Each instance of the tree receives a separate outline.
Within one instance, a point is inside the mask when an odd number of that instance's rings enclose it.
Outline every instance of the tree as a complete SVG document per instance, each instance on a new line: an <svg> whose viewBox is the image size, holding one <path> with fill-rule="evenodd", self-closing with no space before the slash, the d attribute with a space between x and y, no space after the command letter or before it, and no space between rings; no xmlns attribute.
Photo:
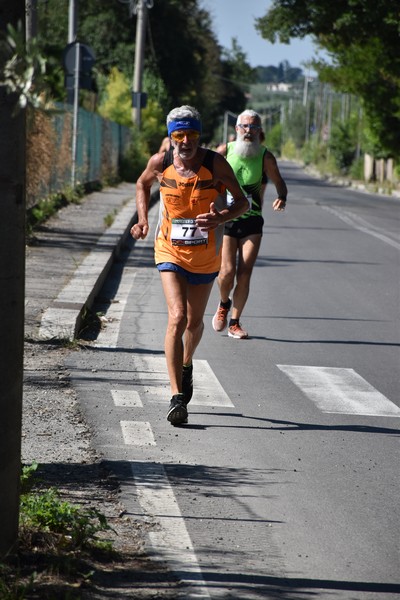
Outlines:
<svg viewBox="0 0 400 600"><path fill-rule="evenodd" d="M111 71L107 84L105 88L102 101L98 109L99 114L103 117L128 127L132 125L132 112L131 89L127 77L115 67Z"/></svg>
<svg viewBox="0 0 400 600"><path fill-rule="evenodd" d="M24 330L25 220L25 111L17 108L21 96L15 91L11 93L3 80L0 85L0 224L1 228L0 243L0 309L2 315L0 341L0 408L1 412L0 425L0 556L4 556L17 541L19 512L19 481L21 470L21 438ZM14 50L6 40L8 23L16 28L19 21L24 24L25 14L25 0L3 3L0 12L0 72L3 76Z"/></svg>
<svg viewBox="0 0 400 600"><path fill-rule="evenodd" d="M331 65L324 60L314 61L313 65L319 74L320 80L331 83L339 91L356 95L361 98L370 129L375 133L375 137L380 140L381 150L396 157L400 155L400 65L399 47L400 43L400 19L398 5L390 0L356 0L333 2L326 0L274 0L273 6L264 17L256 20L256 27L263 37L273 43L278 40L283 43L288 43L292 37L302 38L310 34L320 47L326 49L332 60Z"/></svg>
<svg viewBox="0 0 400 600"><path fill-rule="evenodd" d="M164 116L173 107L182 104L194 104L202 114L204 139L209 140L228 102L234 104L228 108L235 111L237 106L245 105L245 95L241 85L233 86L229 81L232 68L232 58L225 60L213 32L209 14L199 7L199 0L157 0L148 12L144 68L144 82L159 80L160 86L152 85L144 90L148 95L148 99L157 102L162 108ZM101 84L107 82L113 68L117 68L131 83L134 69L136 16L129 14L128 5L117 0L87 0L80 3L77 29L78 39L92 48L95 55L100 95L104 92ZM39 24L39 36L46 56L60 56L67 43L68 19L68 0L49 0L38 4ZM54 92L60 94L56 84L60 79L56 68L53 73ZM239 52L237 58L243 59Z"/></svg>
<svg viewBox="0 0 400 600"><path fill-rule="evenodd" d="M207 12L198 7L198 0L158 0L148 14L152 35L153 55L152 59L156 71L164 83L168 94L168 104L165 108L167 112L176 105L187 104L194 105L201 112L203 124L203 134L206 140L211 139L214 128L221 114L221 100L225 83L221 80L222 70L220 49L211 28L211 21Z"/></svg>
<svg viewBox="0 0 400 600"><path fill-rule="evenodd" d="M303 74L302 69L295 67L291 67L288 61L279 63L278 67L272 65L264 67L260 66L256 67L257 79L258 83L278 83L282 82L289 83L295 83L303 79Z"/></svg>

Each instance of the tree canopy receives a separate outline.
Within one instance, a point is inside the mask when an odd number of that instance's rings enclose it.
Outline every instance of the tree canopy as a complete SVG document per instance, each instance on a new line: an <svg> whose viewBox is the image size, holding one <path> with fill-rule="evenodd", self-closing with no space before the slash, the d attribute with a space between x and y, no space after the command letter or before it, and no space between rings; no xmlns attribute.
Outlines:
<svg viewBox="0 0 400 600"><path fill-rule="evenodd" d="M332 83L337 90L357 95L362 99L371 132L374 134L376 150L399 156L400 152L400 12L399 5L391 0L339 0L333 3L329 0L274 0L272 7L265 16L256 20L256 27L263 37L273 43L277 41L288 43L292 37L302 38L310 34L319 47L326 50L332 62L320 60L313 62L321 80Z"/></svg>
<svg viewBox="0 0 400 600"><path fill-rule="evenodd" d="M143 82L153 82L149 89L144 89L150 99L160 103L165 114L175 106L183 104L194 104L202 114L205 139L211 139L215 127L226 109L236 112L244 108L246 101L243 83L251 83L255 73L247 63L245 55L237 44L233 50L233 54L227 56L217 42L208 12L200 8L198 0L158 0L147 12L147 22ZM136 15L129 15L128 4L115 0L86 0L79 3L77 32L79 41L92 47L96 60L95 68L100 82L100 94L105 87L103 83L116 67L131 82L133 77L135 51ZM68 20L68 0L48 0L44 3L38 3L39 17L39 34L46 55L60 55L67 44ZM157 77L162 85L153 85ZM235 80L240 75L240 83Z"/></svg>

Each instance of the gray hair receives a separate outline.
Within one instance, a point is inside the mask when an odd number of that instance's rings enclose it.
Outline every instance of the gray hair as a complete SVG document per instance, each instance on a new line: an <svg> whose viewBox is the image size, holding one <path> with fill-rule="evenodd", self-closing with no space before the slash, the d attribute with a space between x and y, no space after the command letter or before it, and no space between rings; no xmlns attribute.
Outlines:
<svg viewBox="0 0 400 600"><path fill-rule="evenodd" d="M188 105L184 105L179 107L172 109L167 116L166 122L167 126L170 122L187 118L192 118L201 121L201 117L199 111L195 108Z"/></svg>
<svg viewBox="0 0 400 600"><path fill-rule="evenodd" d="M247 109L238 115L237 119L236 124L240 123L241 119L241 117L248 117L255 118L259 123L261 126L261 118L259 114L255 111L251 109Z"/></svg>

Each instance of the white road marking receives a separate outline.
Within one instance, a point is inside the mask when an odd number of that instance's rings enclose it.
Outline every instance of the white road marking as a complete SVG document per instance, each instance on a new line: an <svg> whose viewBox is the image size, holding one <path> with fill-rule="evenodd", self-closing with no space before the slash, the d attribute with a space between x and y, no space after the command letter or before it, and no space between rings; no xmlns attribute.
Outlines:
<svg viewBox="0 0 400 600"><path fill-rule="evenodd" d="M170 394L169 387L169 380L166 365L165 357L146 355L142 355L134 357L135 365L135 388L139 393L142 399L146 396L150 402L159 401L162 397L163 401ZM194 359L193 364L194 392L191 402L191 406L209 406L230 407L234 406L206 360Z"/></svg>
<svg viewBox="0 0 400 600"><path fill-rule="evenodd" d="M107 320L104 329L101 330L96 341L93 345L98 348L116 348L118 340L123 313L126 307L127 300L134 288L134 284L139 285L135 280L139 276L147 269L140 267L140 271L135 267L124 266L118 286L118 289L114 297L114 302L110 304L105 315ZM138 264L141 265L141 259L154 244L153 237L149 235L145 240L141 240L135 247L135 256ZM150 208L148 217L150 229L154 232L157 221L159 208L157 203ZM107 295L107 283L102 291ZM115 282L111 282L111 286L114 294L114 288ZM152 270L156 271L155 265Z"/></svg>
<svg viewBox="0 0 400 600"><path fill-rule="evenodd" d="M138 500L143 511L147 517L155 521L158 529L149 532L150 541L155 555L169 563L170 567L189 588L185 593L185 598L210 600L210 597L200 569L191 539L188 532L171 485L163 466L157 463L135 462L131 467L135 484Z"/></svg>
<svg viewBox="0 0 400 600"><path fill-rule="evenodd" d="M234 405L217 378L207 360L198 360L194 359L193 362L194 384L194 391L193 398L190 405L222 406L227 407L234 407Z"/></svg>
<svg viewBox="0 0 400 600"><path fill-rule="evenodd" d="M99 348L116 348L120 329L121 321L125 310L128 297L134 284L138 272L133 268L125 267L123 271L117 292L112 302L107 310L104 328L99 334L98 338L93 345ZM107 294L107 289L104 293Z"/></svg>
<svg viewBox="0 0 400 600"><path fill-rule="evenodd" d="M152 429L150 423L146 422L132 421L120 421L121 426L123 438L126 445L144 446L152 445L156 445Z"/></svg>
<svg viewBox="0 0 400 600"><path fill-rule="evenodd" d="M395 248L400 250L400 243L397 242L389 237L378 228L367 222L367 221L351 212L340 209L336 209L329 206L322 206L323 209L333 214L340 219L353 227L378 239Z"/></svg>
<svg viewBox="0 0 400 600"><path fill-rule="evenodd" d="M143 407L143 404L137 391L133 390L111 390L111 393L113 400L115 406L124 407Z"/></svg>
<svg viewBox="0 0 400 600"><path fill-rule="evenodd" d="M400 408L389 400L352 369L308 366L277 365L279 369L285 373L318 407L321 411L329 413L352 414L371 416L400 417Z"/></svg>

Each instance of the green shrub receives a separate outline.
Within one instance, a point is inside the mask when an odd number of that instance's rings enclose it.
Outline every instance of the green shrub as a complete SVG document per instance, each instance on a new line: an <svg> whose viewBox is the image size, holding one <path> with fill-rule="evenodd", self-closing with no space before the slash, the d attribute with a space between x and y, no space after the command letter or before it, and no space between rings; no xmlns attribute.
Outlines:
<svg viewBox="0 0 400 600"><path fill-rule="evenodd" d="M274 155L278 156L281 154L282 142L282 127L280 123L277 123L269 132L267 136L266 144L268 148Z"/></svg>
<svg viewBox="0 0 400 600"><path fill-rule="evenodd" d="M127 182L136 182L138 178L145 168L147 164L150 154L147 144L142 135L135 129L133 129L133 133L132 140L127 152L121 161L120 168L120 174L122 179Z"/></svg>
<svg viewBox="0 0 400 600"><path fill-rule="evenodd" d="M286 159L289 160L295 160L298 158L298 154L294 141L290 138L282 145L281 152L281 156Z"/></svg>
<svg viewBox="0 0 400 600"><path fill-rule="evenodd" d="M359 180L364 180L364 159L361 157L357 159L351 164L349 172L352 179Z"/></svg>
<svg viewBox="0 0 400 600"><path fill-rule="evenodd" d="M318 143L317 138L314 136L307 141L303 146L301 150L301 157L306 165L311 164L317 165L318 163L325 162L327 158L327 149L325 145L326 144Z"/></svg>
<svg viewBox="0 0 400 600"><path fill-rule="evenodd" d="M64 545L67 540L69 546L75 549L97 544L104 545L98 539L97 534L111 529L108 525L105 517L95 509L85 509L61 500L55 489L49 489L41 492L22 494L20 502L20 528L61 534L61 540Z"/></svg>

